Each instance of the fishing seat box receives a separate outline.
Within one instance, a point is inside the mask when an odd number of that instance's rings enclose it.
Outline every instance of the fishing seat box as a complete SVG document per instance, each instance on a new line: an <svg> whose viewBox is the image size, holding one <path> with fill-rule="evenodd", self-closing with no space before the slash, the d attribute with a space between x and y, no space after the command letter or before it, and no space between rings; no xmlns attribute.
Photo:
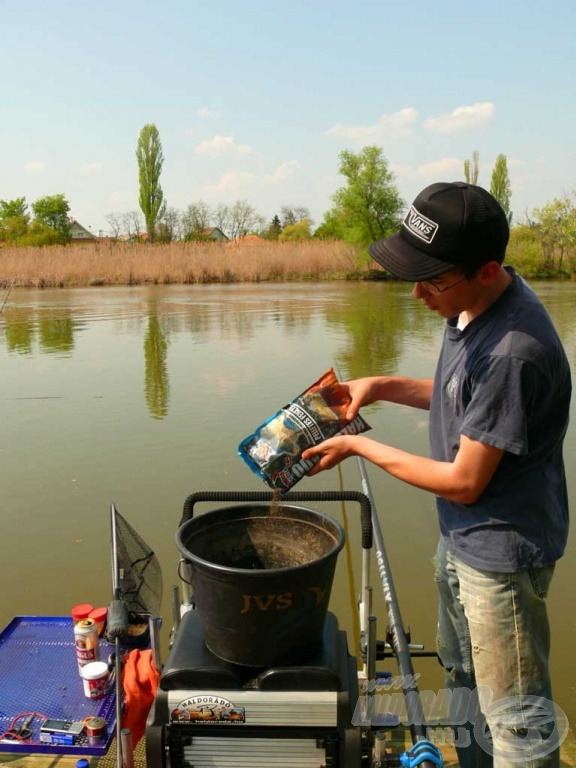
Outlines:
<svg viewBox="0 0 576 768"><path fill-rule="evenodd" d="M159 688L147 721L146 750L148 768L180 768L189 765L219 767L239 765L243 756L253 768L286 765L286 753L298 761L299 768L326 766L334 767L360 765L360 732L351 724L358 697L358 679L356 659L348 653L346 633L340 630L335 616L328 611L321 643L294 664L265 668L245 667L229 663L212 654L206 646L197 613L192 610L183 616L160 679Z"/></svg>

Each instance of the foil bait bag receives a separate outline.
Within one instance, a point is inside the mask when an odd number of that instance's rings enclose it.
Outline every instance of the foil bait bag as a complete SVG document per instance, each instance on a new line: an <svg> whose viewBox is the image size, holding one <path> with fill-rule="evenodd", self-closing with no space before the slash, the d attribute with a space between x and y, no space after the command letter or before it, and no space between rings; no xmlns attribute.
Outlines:
<svg viewBox="0 0 576 768"><path fill-rule="evenodd" d="M301 457L304 450L338 434L360 434L371 428L359 414L352 422L345 417L351 400L347 392L338 381L332 368L317 381L268 419L239 444L238 453L251 469L265 481L271 488L286 491L296 484L319 459L303 461Z"/></svg>

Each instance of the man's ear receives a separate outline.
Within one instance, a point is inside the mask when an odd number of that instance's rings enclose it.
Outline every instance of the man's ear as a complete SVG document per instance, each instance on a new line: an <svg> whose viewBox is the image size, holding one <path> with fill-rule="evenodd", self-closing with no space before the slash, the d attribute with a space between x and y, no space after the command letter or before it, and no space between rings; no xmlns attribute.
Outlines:
<svg viewBox="0 0 576 768"><path fill-rule="evenodd" d="M494 282L499 276L501 272L501 266L499 262L495 261L490 261L481 267L478 273L478 276L482 285L487 286Z"/></svg>

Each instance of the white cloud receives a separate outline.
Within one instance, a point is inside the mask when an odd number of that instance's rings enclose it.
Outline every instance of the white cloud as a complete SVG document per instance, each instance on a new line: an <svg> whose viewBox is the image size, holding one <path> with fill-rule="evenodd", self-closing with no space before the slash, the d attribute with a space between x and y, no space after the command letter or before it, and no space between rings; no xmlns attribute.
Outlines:
<svg viewBox="0 0 576 768"><path fill-rule="evenodd" d="M42 171L45 167L45 162L37 160L35 161L30 161L24 164L25 170L29 172L33 172Z"/></svg>
<svg viewBox="0 0 576 768"><path fill-rule="evenodd" d="M195 150L197 154L228 155L232 154L235 155L246 156L253 153L253 148L246 144L237 144L231 136L223 136L217 135L210 139L205 140L196 145Z"/></svg>
<svg viewBox="0 0 576 768"><path fill-rule="evenodd" d="M206 119L218 117L220 114L218 111L212 110L205 106L203 106L197 110L197 113L201 118Z"/></svg>
<svg viewBox="0 0 576 768"><path fill-rule="evenodd" d="M82 174L87 175L98 173L102 170L102 164L95 162L91 162L87 163L84 163L78 166L78 172Z"/></svg>
<svg viewBox="0 0 576 768"><path fill-rule="evenodd" d="M222 196L236 196L245 197L251 192L263 189L270 189L278 186L295 178L300 173L300 164L296 161L288 161L275 168L271 174L258 174L246 172L229 172L223 175L215 184L206 186L201 190L202 194L212 199L218 199Z"/></svg>
<svg viewBox="0 0 576 768"><path fill-rule="evenodd" d="M453 133L462 130L473 128L487 124L493 119L495 111L495 105L491 102L482 102L467 106L457 107L453 112L440 115L436 117L429 117L424 122L425 128L438 133Z"/></svg>
<svg viewBox="0 0 576 768"><path fill-rule="evenodd" d="M405 108L395 113L383 114L375 125L360 126L347 126L338 124L326 131L324 135L350 139L360 144L382 143L391 138L403 137L411 135L413 131L413 125L418 117L415 108Z"/></svg>
<svg viewBox="0 0 576 768"><path fill-rule="evenodd" d="M391 164L391 168L398 177L405 180L436 181L452 181L462 175L463 171L463 161L453 157L448 157L437 160L421 164L417 166Z"/></svg>

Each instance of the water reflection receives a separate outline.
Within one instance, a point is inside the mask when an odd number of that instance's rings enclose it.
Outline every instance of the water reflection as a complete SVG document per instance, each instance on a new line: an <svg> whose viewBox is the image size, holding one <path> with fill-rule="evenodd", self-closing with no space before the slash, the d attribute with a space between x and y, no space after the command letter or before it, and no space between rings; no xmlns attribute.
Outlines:
<svg viewBox="0 0 576 768"><path fill-rule="evenodd" d="M55 352L70 352L74 347L74 324L71 315L54 317L47 314L39 318L39 340L41 350L48 353Z"/></svg>
<svg viewBox="0 0 576 768"><path fill-rule="evenodd" d="M38 342L40 352L49 353L70 353L74 347L74 338L75 322L70 312L59 310L37 312L30 309L20 311L16 313L5 313L4 320L4 333L8 350L16 353L31 355L34 351L35 342Z"/></svg>
<svg viewBox="0 0 576 768"><path fill-rule="evenodd" d="M147 406L152 417L160 419L168 415L168 407L170 388L167 363L168 335L163 329L156 306L150 308L148 319L148 325L144 340L145 376L144 392Z"/></svg>
<svg viewBox="0 0 576 768"><path fill-rule="evenodd" d="M94 319L114 320L119 333L138 334L142 339L144 374L143 394L148 412L155 419L163 419L168 415L170 399L170 375L168 351L172 337L190 335L197 344L205 345L217 340L233 341L243 350L258 335L274 327L283 339L309 336L314 323L342 339L335 357L346 377L356 377L372 373L397 373L400 358L415 344L421 349L434 348L441 322L411 297L409 286L398 284L361 284L314 289L291 286L255 288L250 286L226 287L205 286L198 290L176 287L90 293L61 291L27 302L29 294L21 290L2 313L3 334L7 351L18 355L55 354L70 356L75 352L77 334L88 328ZM573 285L545 283L534 286L545 303L573 361L576 354L576 303L571 300ZM98 307L101 317L94 316L94 306Z"/></svg>
<svg viewBox="0 0 576 768"><path fill-rule="evenodd" d="M23 354L32 354L32 344L34 333L34 324L31 318L14 319L7 316L5 320L4 329L7 346L10 352L17 352Z"/></svg>

